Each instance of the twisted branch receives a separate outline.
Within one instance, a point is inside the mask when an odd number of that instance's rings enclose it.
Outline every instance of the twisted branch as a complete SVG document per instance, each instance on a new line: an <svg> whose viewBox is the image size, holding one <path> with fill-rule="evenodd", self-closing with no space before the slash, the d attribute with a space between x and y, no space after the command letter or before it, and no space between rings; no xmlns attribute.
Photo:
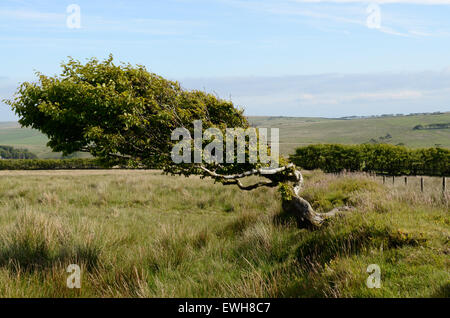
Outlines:
<svg viewBox="0 0 450 318"><path fill-rule="evenodd" d="M212 171L203 166L200 166L201 169L208 173L211 177L215 178L228 180L233 179L237 179L247 177L253 175L263 175L261 176L269 175L273 175L289 169L294 167L295 165L291 163L286 166L283 167L270 169L266 168L253 169L242 173L240 174L228 175L218 174L214 171Z"/></svg>
<svg viewBox="0 0 450 318"><path fill-rule="evenodd" d="M262 181L248 186L244 186L239 179L253 175L258 176L263 176L270 179L270 177L286 170L291 169L295 167L295 165L291 163L283 167L270 169L266 168L253 169L239 174L228 175L220 174L210 170L203 166L199 167L204 171L211 177L217 180L223 180L223 185L236 185L242 190L252 190L263 186L274 187L278 185L278 181L273 180L269 181ZM303 178L300 171L294 169L293 175L297 185L293 190L299 192L303 182Z"/></svg>
<svg viewBox="0 0 450 318"><path fill-rule="evenodd" d="M240 181L240 180L237 179L235 180L226 181L222 184L227 185L237 185L241 190L245 190L249 191L257 188L263 186L274 187L278 185L278 183L277 182L265 181L259 182L248 186L244 186Z"/></svg>

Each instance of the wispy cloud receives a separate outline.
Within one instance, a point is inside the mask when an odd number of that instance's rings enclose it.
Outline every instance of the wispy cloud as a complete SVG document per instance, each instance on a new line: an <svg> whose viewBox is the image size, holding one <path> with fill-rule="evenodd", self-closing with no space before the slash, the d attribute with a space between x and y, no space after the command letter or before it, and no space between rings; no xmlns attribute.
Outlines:
<svg viewBox="0 0 450 318"><path fill-rule="evenodd" d="M0 8L0 22L2 22L5 28L23 29L32 30L39 26L40 29L47 28L61 28L65 27L65 21L66 17L63 13L58 13L34 10L26 9L14 9Z"/></svg>
<svg viewBox="0 0 450 318"><path fill-rule="evenodd" d="M86 14L82 11L82 28L87 31L94 32L112 31L124 33L128 33L158 35L181 35L186 34L197 28L204 27L204 23L196 20L176 19L145 18L133 17L109 18L105 16ZM0 21L10 21L6 24L10 27L19 27L24 29L47 28L52 28L56 32L67 31L66 23L67 13L59 13L18 8L16 9L0 8Z"/></svg>
<svg viewBox="0 0 450 318"><path fill-rule="evenodd" d="M23 9L0 9L0 17L5 18L25 20L37 20L42 21L57 20L61 20L65 18L65 15L63 14L49 12L45 12L33 10Z"/></svg>
<svg viewBox="0 0 450 318"><path fill-rule="evenodd" d="M193 20L160 19L156 18L139 18L117 19L110 19L98 16L88 16L83 19L86 21L86 28L92 31L112 31L134 33L140 33L158 35L181 35L186 34L197 28L206 26L204 22Z"/></svg>
<svg viewBox="0 0 450 318"><path fill-rule="evenodd" d="M251 1L233 0L227 3L251 10L263 11L274 15L291 16L298 16L321 21L320 29L327 29L326 22L330 23L367 28L367 5L372 4L387 5L391 4L414 5L450 5L450 0L276 0ZM433 21L428 21L414 17L409 18L404 14L393 14L389 9L381 6L381 27L376 30L389 35L407 37L449 36L444 32L437 29Z"/></svg>

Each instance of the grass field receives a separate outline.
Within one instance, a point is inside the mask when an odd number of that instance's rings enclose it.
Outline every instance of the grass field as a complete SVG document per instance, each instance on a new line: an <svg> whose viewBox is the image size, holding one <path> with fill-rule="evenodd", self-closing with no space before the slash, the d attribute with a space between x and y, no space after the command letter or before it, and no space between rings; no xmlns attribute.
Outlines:
<svg viewBox="0 0 450 318"><path fill-rule="evenodd" d="M401 143L413 148L422 147L433 147L437 144L443 147L450 148L450 129L420 130L412 130L418 124L424 125L440 123L450 123L450 112L444 114L373 118L345 120L339 119L287 117L249 117L250 122L255 126L268 128L275 127L280 129L280 151L286 155L293 154L296 147L318 143L331 143L358 144L368 142L372 139L380 141L378 137L385 137L388 133L392 137L382 141L395 145ZM29 149L41 158L59 158L61 154L52 152L46 145L48 139L37 131L25 128L20 128L17 123L0 123L0 145L7 145ZM76 157L86 157L86 154L77 154Z"/></svg>
<svg viewBox="0 0 450 318"><path fill-rule="evenodd" d="M359 144L368 142L373 139L395 145L400 144L413 148L441 146L442 147L450 148L450 129L420 130L412 130L415 126L420 124L424 125L440 123L450 123L450 111L444 114L370 118L345 120L341 119L278 117L249 117L252 124L258 127L276 127L280 129L280 151L284 154L292 154L297 147L311 144L324 143ZM385 137L389 134L392 137L382 140L379 137Z"/></svg>
<svg viewBox="0 0 450 318"><path fill-rule="evenodd" d="M46 145L48 139L42 134L39 131L27 128L21 128L18 123L12 122L4 122L0 124L0 145L6 145L13 146L16 148L26 148L40 157L57 158L61 156L58 154L52 154L51 149L47 148Z"/></svg>
<svg viewBox="0 0 450 318"><path fill-rule="evenodd" d="M12 146L16 148L24 148L29 150L35 154L40 158L45 158L52 159L61 158L61 153L54 153L51 149L45 145L48 141L47 137L38 131L33 129L27 128L22 128L18 123L14 122L0 122L0 145L5 145ZM78 153L73 157L89 157L89 155L82 153Z"/></svg>
<svg viewBox="0 0 450 318"><path fill-rule="evenodd" d="M440 179L426 178L425 194L420 192L415 179L411 178L408 187L400 183L382 185L381 180L355 174L336 176L314 171L305 173L306 185L304 195L319 211L345 203L353 205L355 210L331 221L318 231L299 230L288 217L280 214L279 196L276 190L263 188L250 192L242 192L234 186L224 187L206 179L162 176L158 171L100 170L96 171L2 171L0 186L0 296L7 297L317 297L450 297L450 236L449 195L442 196ZM67 266L72 262L82 267L82 289L66 288ZM366 270L369 264L378 264L381 269L381 289L369 289L365 283L369 274Z"/></svg>

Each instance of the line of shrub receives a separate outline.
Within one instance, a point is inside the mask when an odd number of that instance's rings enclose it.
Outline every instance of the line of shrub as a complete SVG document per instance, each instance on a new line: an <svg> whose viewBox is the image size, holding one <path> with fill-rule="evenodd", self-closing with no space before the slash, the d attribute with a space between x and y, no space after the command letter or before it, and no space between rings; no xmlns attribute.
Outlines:
<svg viewBox="0 0 450 318"><path fill-rule="evenodd" d="M37 157L35 154L26 149L17 149L11 146L6 146L0 145L0 158L3 159L36 159Z"/></svg>
<svg viewBox="0 0 450 318"><path fill-rule="evenodd" d="M72 159L8 159L0 160L0 170L42 170L65 169L101 169L106 167L97 159L85 158L76 158Z"/></svg>
<svg viewBox="0 0 450 318"><path fill-rule="evenodd" d="M446 176L450 176L450 150L441 148L409 149L405 147L386 144L341 145L339 144L321 144L297 148L295 154L290 156L290 160L299 167L310 170L316 169L320 169L325 172L360 171L391 175L415 175Z"/></svg>

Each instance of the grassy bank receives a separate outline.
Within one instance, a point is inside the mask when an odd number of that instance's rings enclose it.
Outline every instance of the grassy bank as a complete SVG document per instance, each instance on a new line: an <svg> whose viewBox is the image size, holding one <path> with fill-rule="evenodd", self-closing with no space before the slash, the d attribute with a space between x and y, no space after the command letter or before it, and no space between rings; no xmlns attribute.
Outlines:
<svg viewBox="0 0 450 318"><path fill-rule="evenodd" d="M342 204L350 204L356 207L355 211L331 221L321 230L313 232L297 229L290 217L280 214L279 194L274 189L260 189L245 193L232 186L226 187L196 178L170 177L160 175L158 171L96 171L2 171L0 186L0 296L5 297L249 297L425 297L450 296L449 252L450 228L448 193L445 199L440 191L440 179L426 178L426 191L422 194L413 182L408 185L381 185L380 181L358 175L335 176L314 172L306 172L306 188L303 195L320 211ZM66 267L73 262L82 267L82 286L79 290L66 288ZM382 288L368 289L365 283L368 276L366 269L369 264L378 264L381 269Z"/></svg>

